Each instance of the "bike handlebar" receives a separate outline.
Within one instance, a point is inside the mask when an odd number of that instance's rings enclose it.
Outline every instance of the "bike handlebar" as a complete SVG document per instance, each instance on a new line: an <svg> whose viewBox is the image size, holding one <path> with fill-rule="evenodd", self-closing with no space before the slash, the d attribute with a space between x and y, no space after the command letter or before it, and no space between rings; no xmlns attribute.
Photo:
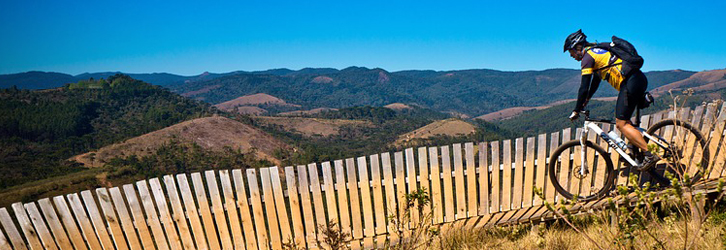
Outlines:
<svg viewBox="0 0 726 250"><path fill-rule="evenodd" d="M614 124L614 122L612 120L608 119L603 119L591 118L589 117L590 111L588 110L582 110L584 111L580 111L577 113L584 115L585 121L596 122L603 123L607 123Z"/></svg>

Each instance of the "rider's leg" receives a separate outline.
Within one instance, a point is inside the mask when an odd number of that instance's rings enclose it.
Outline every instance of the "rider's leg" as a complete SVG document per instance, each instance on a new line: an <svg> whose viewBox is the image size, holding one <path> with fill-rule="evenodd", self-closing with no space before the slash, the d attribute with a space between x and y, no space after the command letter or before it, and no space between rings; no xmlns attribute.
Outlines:
<svg viewBox="0 0 726 250"><path fill-rule="evenodd" d="M643 151L647 151L647 144L644 139L641 133L633 126L629 120L622 120L616 118L616 125L618 130L627 138L628 138L629 142L639 148Z"/></svg>
<svg viewBox="0 0 726 250"><path fill-rule="evenodd" d="M647 87L647 79L643 73L639 71L636 71L621 84L619 94L616 103L616 125L619 131L625 135L625 137L629 139L630 143L638 147L643 151L647 151L647 144L639 131L631 124L630 119L638 104L642 99Z"/></svg>

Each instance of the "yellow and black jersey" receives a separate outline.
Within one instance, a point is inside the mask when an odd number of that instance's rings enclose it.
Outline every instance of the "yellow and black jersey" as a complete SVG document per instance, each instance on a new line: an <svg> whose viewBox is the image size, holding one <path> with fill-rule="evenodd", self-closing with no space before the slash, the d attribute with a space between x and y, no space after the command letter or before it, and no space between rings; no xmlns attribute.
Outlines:
<svg viewBox="0 0 726 250"><path fill-rule="evenodd" d="M624 78L622 74L622 60L610 52L604 49L587 47L585 48L586 52L581 61L582 75L589 75L595 73L603 80L605 80L612 85L615 89L620 90L620 86ZM614 65L616 66L608 67L607 66L616 64Z"/></svg>

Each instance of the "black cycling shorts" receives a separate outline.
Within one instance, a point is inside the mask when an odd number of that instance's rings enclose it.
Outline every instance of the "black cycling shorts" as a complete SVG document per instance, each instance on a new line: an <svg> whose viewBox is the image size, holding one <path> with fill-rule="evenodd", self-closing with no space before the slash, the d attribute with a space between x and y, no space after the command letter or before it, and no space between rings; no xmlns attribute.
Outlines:
<svg viewBox="0 0 726 250"><path fill-rule="evenodd" d="M634 72L621 84L616 106L616 118L620 120L630 120L631 117L638 105L642 100L646 91L648 83L646 76L639 70Z"/></svg>

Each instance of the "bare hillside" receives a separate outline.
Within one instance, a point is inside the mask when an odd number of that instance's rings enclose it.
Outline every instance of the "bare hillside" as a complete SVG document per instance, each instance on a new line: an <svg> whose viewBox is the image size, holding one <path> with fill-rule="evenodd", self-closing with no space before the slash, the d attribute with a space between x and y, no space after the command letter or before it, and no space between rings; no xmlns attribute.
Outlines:
<svg viewBox="0 0 726 250"><path fill-rule="evenodd" d="M721 70L714 70L698 72L686 79L668 84L649 91L655 95L667 94L668 90L681 90L691 88L697 92L700 91L711 91L726 88L726 69Z"/></svg>
<svg viewBox="0 0 726 250"><path fill-rule="evenodd" d="M503 120L512 118L517 116L526 111L533 110L539 110L548 108L554 106L567 103L576 101L576 99L567 99L551 103L546 105L533 107L514 107L501 110L482 115L474 118L475 119L481 119L486 121ZM606 101L613 101L617 100L617 97L601 97L599 98L593 98L593 100Z"/></svg>
<svg viewBox="0 0 726 250"><path fill-rule="evenodd" d="M355 126L359 126L370 127L374 125L367 121L336 119L304 118L302 117L268 117L260 116L255 120L263 124L283 126L281 127L288 131L302 134L306 136L313 136L317 135L324 136L336 135L339 134L341 127L350 125Z"/></svg>
<svg viewBox="0 0 726 250"><path fill-rule="evenodd" d="M436 121L432 123L408 133L401 135L396 142L397 145L400 145L409 141L416 139L425 139L433 136L440 135L456 136L461 135L465 135L470 134L475 132L476 128L475 126L469 123L459 119L453 118L444 120Z"/></svg>
<svg viewBox="0 0 726 250"><path fill-rule="evenodd" d="M279 164L279 160L272 157L274 150L281 148L289 148L290 146L278 140L266 133L256 128L224 117L214 116L187 121L115 144L104 147L98 150L79 155L71 158L89 167L98 167L103 165L107 160L119 156L137 155L141 156L153 153L158 147L174 138L181 141L194 142L206 149L220 150L227 146L247 152L254 148L258 158L266 159Z"/></svg>
<svg viewBox="0 0 726 250"><path fill-rule="evenodd" d="M331 108L327 108L323 107L325 108L317 108L309 110L303 110L284 112L279 113L276 115L285 116L291 116L308 115L317 114L326 111L335 111L339 109Z"/></svg>
<svg viewBox="0 0 726 250"><path fill-rule="evenodd" d="M241 106L260 105L264 104L273 105L293 107L300 107L299 105L293 104L288 103L281 99L267 94L261 93L250 95L241 96L235 99L217 104L214 106L222 110L229 111L236 107Z"/></svg>
<svg viewBox="0 0 726 250"><path fill-rule="evenodd" d="M410 106L402 103L393 103L391 104L386 105L383 107L388 108L393 110L397 110L414 109Z"/></svg>

